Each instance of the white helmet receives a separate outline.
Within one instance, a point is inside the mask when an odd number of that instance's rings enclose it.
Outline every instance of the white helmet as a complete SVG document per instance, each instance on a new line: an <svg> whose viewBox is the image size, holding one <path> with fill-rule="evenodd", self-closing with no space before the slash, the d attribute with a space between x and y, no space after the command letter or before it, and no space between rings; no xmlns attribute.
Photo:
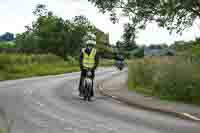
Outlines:
<svg viewBox="0 0 200 133"><path fill-rule="evenodd" d="M86 44L87 45L96 45L96 35L94 33L90 32L89 31L86 37L85 36Z"/></svg>
<svg viewBox="0 0 200 133"><path fill-rule="evenodd" d="M95 46L96 45L96 41L94 40L87 40L86 43L86 45L94 45Z"/></svg>

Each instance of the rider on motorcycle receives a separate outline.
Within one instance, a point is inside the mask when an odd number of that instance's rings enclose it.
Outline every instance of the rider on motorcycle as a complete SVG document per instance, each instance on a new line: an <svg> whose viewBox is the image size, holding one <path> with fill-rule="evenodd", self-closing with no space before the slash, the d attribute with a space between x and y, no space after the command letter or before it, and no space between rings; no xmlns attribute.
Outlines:
<svg viewBox="0 0 200 133"><path fill-rule="evenodd" d="M115 58L116 62L116 66L119 67L117 66L122 65L123 67L124 63L124 58L121 54L117 54Z"/></svg>
<svg viewBox="0 0 200 133"><path fill-rule="evenodd" d="M94 87L94 83L95 71L98 66L99 62L99 60L97 52L95 47L96 43L96 41L92 40L88 40L86 43L86 48L84 48L81 50L80 57L80 61L79 59L80 64L81 74L79 86L79 96L83 97L83 92L81 86L82 88L83 81L86 76L87 72L86 69L90 69L92 74L91 79L92 77L92 88ZM92 89L91 96L94 96L94 89Z"/></svg>

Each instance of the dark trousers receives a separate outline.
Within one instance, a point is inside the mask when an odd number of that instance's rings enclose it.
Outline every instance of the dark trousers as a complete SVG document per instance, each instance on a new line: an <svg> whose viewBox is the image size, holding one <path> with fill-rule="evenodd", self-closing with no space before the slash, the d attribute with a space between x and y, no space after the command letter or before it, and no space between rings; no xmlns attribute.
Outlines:
<svg viewBox="0 0 200 133"><path fill-rule="evenodd" d="M82 91L82 87L81 89L83 82L83 81L86 76L87 72L84 68L83 70L82 68L81 73L79 85L79 92L81 95ZM92 83L92 89L93 87L94 85L95 71L92 71L92 77L91 75ZM94 96L94 89L93 89L92 90L92 94L90 95Z"/></svg>

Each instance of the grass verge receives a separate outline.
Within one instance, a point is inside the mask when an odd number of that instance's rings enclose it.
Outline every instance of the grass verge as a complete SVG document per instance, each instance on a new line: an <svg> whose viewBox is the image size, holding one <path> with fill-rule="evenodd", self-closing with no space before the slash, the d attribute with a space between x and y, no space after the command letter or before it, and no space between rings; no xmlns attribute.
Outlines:
<svg viewBox="0 0 200 133"><path fill-rule="evenodd" d="M7 133L6 129L2 128L0 128L0 133Z"/></svg>
<svg viewBox="0 0 200 133"><path fill-rule="evenodd" d="M0 56L0 81L5 80L9 80L23 78L38 76L53 75L62 74L67 73L80 71L79 65L78 61L74 58L72 57L68 57L66 62L60 57L50 54L44 54L38 55L28 54L30 55L24 54L11 54L1 53ZM114 61L112 60L101 59L100 62L100 66L103 67L108 67L113 65Z"/></svg>
<svg viewBox="0 0 200 133"><path fill-rule="evenodd" d="M67 73L72 72L79 71L78 62L75 62L74 59L73 59L66 61L59 57L51 54L36 55L16 54L9 54L4 53L0 54L0 80L7 80L23 78L36 76L53 75Z"/></svg>
<svg viewBox="0 0 200 133"><path fill-rule="evenodd" d="M66 65L65 63L62 63L58 64L38 64L20 65L15 65L4 68L6 69L0 70L0 80L8 80L22 78L37 76L54 75L66 73L78 71L80 70L78 66L69 66L68 64Z"/></svg>
<svg viewBox="0 0 200 133"><path fill-rule="evenodd" d="M159 97L161 99L173 101L179 101L187 103L191 103L200 105L200 89L199 91L200 85L200 68L199 70L200 64L187 61L181 58L175 57L163 57L161 58L146 58L129 62L129 63L128 86L130 90L133 90L144 94L147 95Z"/></svg>

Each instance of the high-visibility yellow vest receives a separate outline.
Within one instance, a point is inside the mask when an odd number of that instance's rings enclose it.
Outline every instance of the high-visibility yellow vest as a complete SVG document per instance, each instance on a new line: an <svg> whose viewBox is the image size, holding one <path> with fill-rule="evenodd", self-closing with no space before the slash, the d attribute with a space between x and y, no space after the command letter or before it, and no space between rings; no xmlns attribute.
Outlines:
<svg viewBox="0 0 200 133"><path fill-rule="evenodd" d="M85 49L82 49L83 55L83 67L88 68L93 68L95 64L95 61L96 49L92 48L91 53L88 55L85 51Z"/></svg>

